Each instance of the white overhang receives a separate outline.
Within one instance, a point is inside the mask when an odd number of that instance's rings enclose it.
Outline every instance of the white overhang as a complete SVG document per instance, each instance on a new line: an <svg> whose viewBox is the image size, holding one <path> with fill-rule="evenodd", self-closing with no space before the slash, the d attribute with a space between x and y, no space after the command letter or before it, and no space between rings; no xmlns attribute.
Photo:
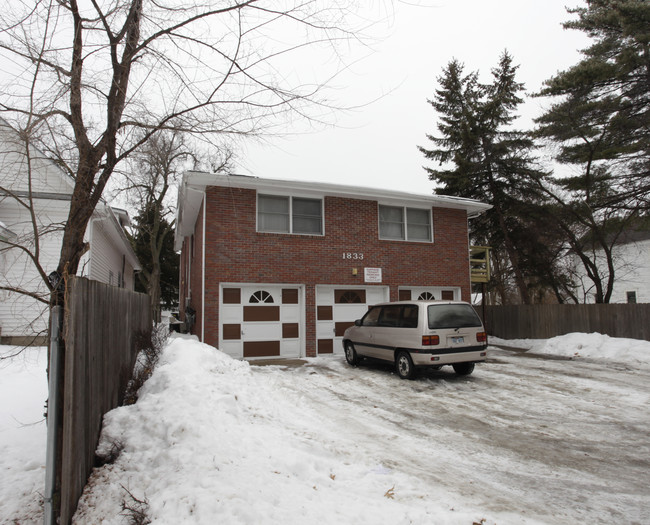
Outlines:
<svg viewBox="0 0 650 525"><path fill-rule="evenodd" d="M190 171L185 173L179 187L175 249L181 248L183 238L192 234L206 187L213 186L248 189L252 189L264 194L279 194L321 197L328 196L377 201L382 204L388 204L412 206L429 206L465 210L468 218L474 218L489 210L492 206L476 200L452 196L419 194L392 190L297 180L272 179L241 175L229 175Z"/></svg>
<svg viewBox="0 0 650 525"><path fill-rule="evenodd" d="M124 215L128 216L126 211L115 208L114 209L102 202L97 207L93 215L94 219L102 222L105 232L114 244L126 258L135 271L139 271L143 268L122 226L116 215L121 215L124 222Z"/></svg>

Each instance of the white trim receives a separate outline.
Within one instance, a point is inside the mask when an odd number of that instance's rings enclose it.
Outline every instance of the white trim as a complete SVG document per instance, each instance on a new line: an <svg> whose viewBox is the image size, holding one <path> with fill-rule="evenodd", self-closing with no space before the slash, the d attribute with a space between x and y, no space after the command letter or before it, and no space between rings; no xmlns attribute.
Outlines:
<svg viewBox="0 0 650 525"><path fill-rule="evenodd" d="M91 218L87 226L89 251L92 251L94 244L94 231L96 222L102 220L99 218ZM87 267L87 276L93 276L94 266L93 262L95 257L91 257L89 252Z"/></svg>
<svg viewBox="0 0 650 525"><path fill-rule="evenodd" d="M206 240L207 234L206 227L207 205L207 198L205 190L203 193L203 210L202 253L202 285L201 296L202 294L201 302L202 306L201 319L202 330L201 331L201 342L205 342L205 327L206 323L205 314L205 297L206 299L205 290L206 289L205 282L205 275L206 249Z"/></svg>
<svg viewBox="0 0 650 525"><path fill-rule="evenodd" d="M333 196L348 198L352 197L367 200L386 200L390 202L419 202L427 205L468 210L468 216L473 212L480 214L491 208L492 206L473 199L452 196L428 194L420 194L365 187L352 186L320 182L307 182L299 180L271 179L233 174L228 175L191 171L184 174L183 185L195 188L202 188L206 186L222 186L249 189L255 189L263 193L291 192L296 193L301 192L312 195Z"/></svg>
<svg viewBox="0 0 650 525"><path fill-rule="evenodd" d="M471 262L468 266L469 295L468 302L472 303L472 298L474 291L473 292L472 274L471 276L472 271ZM467 243L467 247L468 251L467 255L468 259L467 260L471 259L470 229L469 226L469 218L466 225ZM488 250L486 256L488 259L490 256L490 250ZM462 289L461 292L461 300L463 300L462 295ZM486 298L482 297L482 301ZM488 264L492 264L489 262L488 260Z"/></svg>
<svg viewBox="0 0 650 525"><path fill-rule="evenodd" d="M231 188L252 189L260 193L293 195L323 198L328 197L336 197L375 201L380 201L384 203L412 207L438 207L465 210L468 218L474 218L489 210L492 206L473 199L450 196L418 194L365 187L349 186L328 183L281 180L238 175L213 174L202 172L188 171L183 176L179 189L177 216L177 225L175 237L177 251L183 239L192 229L197 217L196 197L193 193L204 192L206 187L211 186Z"/></svg>

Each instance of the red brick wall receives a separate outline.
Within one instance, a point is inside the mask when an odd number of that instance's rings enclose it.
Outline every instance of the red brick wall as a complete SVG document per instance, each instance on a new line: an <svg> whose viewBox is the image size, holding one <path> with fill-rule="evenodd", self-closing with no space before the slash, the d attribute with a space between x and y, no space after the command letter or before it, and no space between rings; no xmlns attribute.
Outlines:
<svg viewBox="0 0 650 525"><path fill-rule="evenodd" d="M392 300L397 300L397 286L460 286L463 300L469 300L470 294L467 222L466 211L433 207L434 243L424 243L378 240L378 203L374 201L334 197L325 197L325 236L256 233L256 194L254 190L220 187L207 187L205 299L205 342L218 347L218 311L219 283L225 282L293 283L306 285L306 335L307 355L315 354L315 299L314 286L318 284L364 285L363 268L382 268L383 285L390 286ZM202 213L197 218L195 237L195 255L192 276L193 301L198 314L196 333L200 333L199 283ZM345 260L342 255L347 252L363 254L363 261ZM357 268L359 274L352 276L352 268Z"/></svg>

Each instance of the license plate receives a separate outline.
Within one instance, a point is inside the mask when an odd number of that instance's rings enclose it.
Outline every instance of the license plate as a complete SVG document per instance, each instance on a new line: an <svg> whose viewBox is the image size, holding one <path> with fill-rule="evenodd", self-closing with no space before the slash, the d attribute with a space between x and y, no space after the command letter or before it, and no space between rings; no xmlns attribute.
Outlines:
<svg viewBox="0 0 650 525"><path fill-rule="evenodd" d="M452 344L463 344L464 342L464 337L460 336L458 337L452 337L451 340Z"/></svg>

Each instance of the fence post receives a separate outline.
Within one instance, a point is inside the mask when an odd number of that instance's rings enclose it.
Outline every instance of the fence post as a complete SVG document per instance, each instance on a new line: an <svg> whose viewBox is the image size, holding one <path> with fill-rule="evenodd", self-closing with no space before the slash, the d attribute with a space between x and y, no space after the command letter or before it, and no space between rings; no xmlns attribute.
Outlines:
<svg viewBox="0 0 650 525"><path fill-rule="evenodd" d="M56 469L58 458L58 433L61 421L59 416L60 412L59 406L61 402L59 398L61 373L60 344L60 332L63 318L61 306L54 306L51 311L50 325L51 329L50 342L50 356L48 386L46 467L45 476L44 511L44 525L55 525L58 505L55 504L56 486Z"/></svg>

